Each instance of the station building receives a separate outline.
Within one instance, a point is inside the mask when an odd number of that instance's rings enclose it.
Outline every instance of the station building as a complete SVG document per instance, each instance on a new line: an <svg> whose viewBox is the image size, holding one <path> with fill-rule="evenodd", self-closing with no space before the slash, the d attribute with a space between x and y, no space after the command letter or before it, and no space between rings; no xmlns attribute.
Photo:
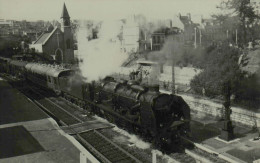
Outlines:
<svg viewBox="0 0 260 163"><path fill-rule="evenodd" d="M35 49L35 52L39 53L43 53L52 57L56 62L60 64L73 63L74 59L73 40L73 36L71 26L70 17L67 10L65 3L64 4L61 16L61 28L55 27L55 28L51 26L45 32L41 34L37 40L30 45L30 49Z"/></svg>

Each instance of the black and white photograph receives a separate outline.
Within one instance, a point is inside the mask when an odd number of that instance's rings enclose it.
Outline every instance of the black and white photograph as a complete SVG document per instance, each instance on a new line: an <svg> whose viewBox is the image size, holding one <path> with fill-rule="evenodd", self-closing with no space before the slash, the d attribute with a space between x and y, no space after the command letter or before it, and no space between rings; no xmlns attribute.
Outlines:
<svg viewBox="0 0 260 163"><path fill-rule="evenodd" d="M260 0L0 0L0 163L260 163Z"/></svg>

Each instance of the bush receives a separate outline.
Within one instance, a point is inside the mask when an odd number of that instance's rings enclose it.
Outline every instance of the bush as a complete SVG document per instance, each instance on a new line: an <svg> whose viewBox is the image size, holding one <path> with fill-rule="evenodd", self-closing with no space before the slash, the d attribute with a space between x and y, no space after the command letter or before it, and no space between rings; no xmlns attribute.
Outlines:
<svg viewBox="0 0 260 163"><path fill-rule="evenodd" d="M198 94L202 94L202 89L205 88L205 95L210 97L219 96L219 95L224 96L226 92L223 90L224 86L229 81L231 85L231 93L235 95L235 99L234 103L241 104L248 106L250 105L257 109L260 105L259 103L260 91L260 70L255 74L250 76L241 70L238 64L238 60L241 52L234 48L226 46L216 47L207 49L209 53L200 61L202 61L201 66L204 70L199 74L194 77L191 81L190 85L194 92Z"/></svg>

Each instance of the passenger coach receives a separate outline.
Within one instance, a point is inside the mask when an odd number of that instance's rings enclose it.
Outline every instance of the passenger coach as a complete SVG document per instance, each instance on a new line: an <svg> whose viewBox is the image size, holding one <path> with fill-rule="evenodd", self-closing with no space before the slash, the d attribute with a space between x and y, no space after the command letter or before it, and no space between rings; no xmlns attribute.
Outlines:
<svg viewBox="0 0 260 163"><path fill-rule="evenodd" d="M32 82L43 87L53 90L56 94L60 94L60 85L59 78L70 76L74 71L70 69L66 69L58 66L53 66L44 64L32 63L28 63L25 67L27 71L27 79Z"/></svg>

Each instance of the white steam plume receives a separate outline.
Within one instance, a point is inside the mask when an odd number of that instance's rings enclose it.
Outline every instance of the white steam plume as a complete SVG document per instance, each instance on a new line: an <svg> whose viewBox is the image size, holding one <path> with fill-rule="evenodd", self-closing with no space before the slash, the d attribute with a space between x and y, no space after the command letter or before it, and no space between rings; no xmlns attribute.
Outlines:
<svg viewBox="0 0 260 163"><path fill-rule="evenodd" d="M104 78L104 77L113 73L118 69L127 58L128 56L120 50L120 41L117 35L120 33L121 23L120 21L104 21L102 25L98 35L98 39L93 39L95 40L88 41L87 36L88 36L87 29L82 28L80 27L77 34L78 44L78 53L82 58L83 62L79 66L83 76L90 82Z"/></svg>

